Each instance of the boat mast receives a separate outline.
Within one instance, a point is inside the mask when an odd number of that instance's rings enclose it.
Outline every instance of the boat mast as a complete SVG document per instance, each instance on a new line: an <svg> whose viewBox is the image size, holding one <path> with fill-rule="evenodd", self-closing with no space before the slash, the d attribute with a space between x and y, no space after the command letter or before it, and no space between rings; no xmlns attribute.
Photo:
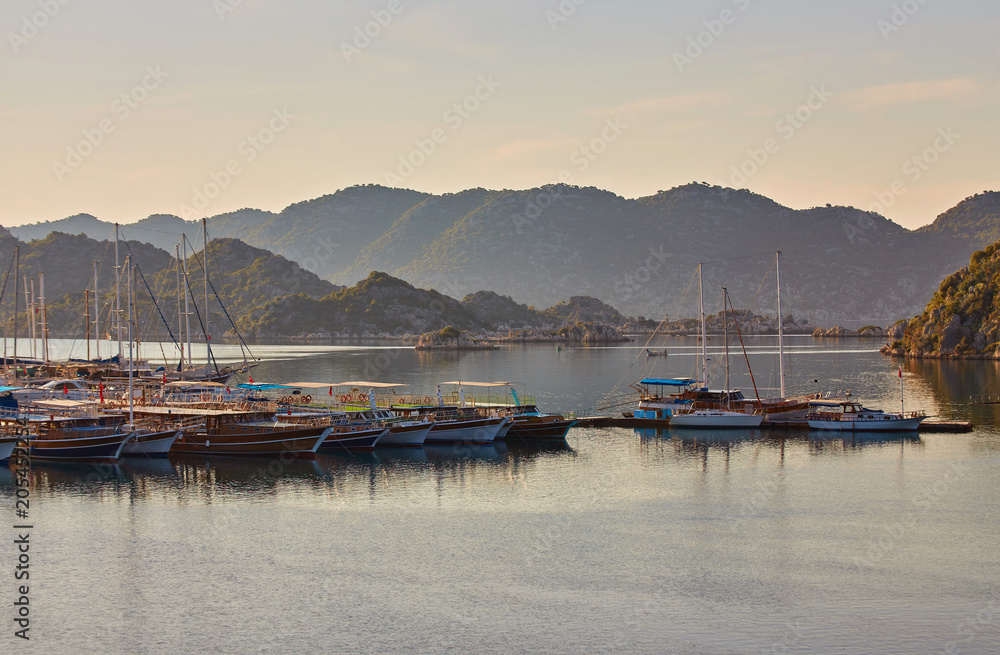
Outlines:
<svg viewBox="0 0 1000 655"><path fill-rule="evenodd" d="M177 292L177 306L178 332L180 339L181 361L181 368L183 371L184 365L184 336L182 315L181 308L181 287L180 264L180 246L178 243L175 247L175 261Z"/></svg>
<svg viewBox="0 0 1000 655"><path fill-rule="evenodd" d="M128 290L130 307L129 312L129 320L134 322L130 336L130 343L134 341L135 347L134 357L137 359L141 357L139 342L138 319L138 309L136 304L135 293L137 286L135 279L136 266L132 260L132 256L130 253L128 273L129 277L128 283L129 285Z"/></svg>
<svg viewBox="0 0 1000 655"><path fill-rule="evenodd" d="M95 260L93 264L94 282L94 313L93 317L95 340L95 355L96 359L100 360L100 338L99 319L98 296L98 266L99 260Z"/></svg>
<svg viewBox="0 0 1000 655"><path fill-rule="evenodd" d="M707 353L706 317L704 310L704 296L702 272L703 264L699 263L698 267L699 287L699 308L701 328L702 346L702 380L706 390L708 387L707 364Z"/></svg>
<svg viewBox="0 0 1000 655"><path fill-rule="evenodd" d="M48 357L48 344L47 315L44 290L44 273L39 272L39 291L41 308L42 334L42 357L45 365L47 366L49 362Z"/></svg>
<svg viewBox="0 0 1000 655"><path fill-rule="evenodd" d="M905 414L903 392L903 381L902 368L900 365L899 370L900 387L901 405L901 414L905 419Z"/></svg>
<svg viewBox="0 0 1000 655"><path fill-rule="evenodd" d="M119 224L115 223L115 291L116 295L115 300L115 320L113 324L116 332L116 336L118 344L118 355L120 358L122 351L121 326L120 297L121 268L119 262Z"/></svg>
<svg viewBox="0 0 1000 655"><path fill-rule="evenodd" d="M208 262L207 258L208 252L207 219L203 217L203 235L204 249L203 258L205 289L205 322L206 344L207 349L206 358L206 372L210 371L212 365L211 342L211 326L209 314L209 293Z"/></svg>
<svg viewBox="0 0 1000 655"><path fill-rule="evenodd" d="M187 242L186 235L182 235L183 261L183 276L185 284L184 302L187 345L187 359L188 367L193 367L191 338L190 317L190 295L187 291L188 285L188 273L186 248Z"/></svg>
<svg viewBox="0 0 1000 655"><path fill-rule="evenodd" d="M132 286L131 263L131 256L126 258L126 265L130 271L128 277L128 330L129 352L128 386L129 404L129 419L130 429L134 422L133 374L133 347L132 314L133 309Z"/></svg>
<svg viewBox="0 0 1000 655"><path fill-rule="evenodd" d="M35 327L34 278L30 280L30 296L29 293L29 282L26 276L23 277L26 299L26 306L31 322L31 328L30 332L31 338L31 346L32 358L36 359L36 345L35 341L36 335Z"/></svg>
<svg viewBox="0 0 1000 655"><path fill-rule="evenodd" d="M89 299L90 289L85 287L84 321L86 328L87 356L87 360L90 361L90 333L91 327L89 319Z"/></svg>
<svg viewBox="0 0 1000 655"><path fill-rule="evenodd" d="M15 252L14 301L13 359L14 359L14 375L13 379L17 381L17 330L18 324L17 320L18 298L17 300L18 293L17 284L18 286L19 264L19 245L15 245Z"/></svg>
<svg viewBox="0 0 1000 655"><path fill-rule="evenodd" d="M781 251L778 249L776 255L777 302L778 324L779 365L780 393L780 398L785 398L786 394L784 361L783 340L783 319L781 303L780 264L780 259Z"/></svg>
<svg viewBox="0 0 1000 655"><path fill-rule="evenodd" d="M723 313L724 335L724 352L726 372L725 384L726 400L727 410L729 407L730 371L730 362L728 348L728 315L727 304L728 296L727 289L724 285L723 290Z"/></svg>

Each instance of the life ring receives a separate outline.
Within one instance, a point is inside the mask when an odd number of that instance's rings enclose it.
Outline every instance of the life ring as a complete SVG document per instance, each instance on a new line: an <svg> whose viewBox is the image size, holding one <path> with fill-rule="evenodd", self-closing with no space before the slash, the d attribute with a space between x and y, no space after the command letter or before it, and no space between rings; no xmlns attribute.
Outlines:
<svg viewBox="0 0 1000 655"><path fill-rule="evenodd" d="M423 404L427 406L431 405L432 401L431 397L427 396L425 396L423 400Z"/></svg>
<svg viewBox="0 0 1000 655"><path fill-rule="evenodd" d="M346 394L345 394L340 397L340 399L342 403L346 403L350 401L350 395Z"/></svg>
<svg viewBox="0 0 1000 655"><path fill-rule="evenodd" d="M361 393L363 394L359 394L359 402L363 403L367 403L368 401L368 394L367 394Z"/></svg>
<svg viewBox="0 0 1000 655"><path fill-rule="evenodd" d="M310 404L312 400L312 399L311 395L306 395L303 399L304 403L306 404Z"/></svg>
<svg viewBox="0 0 1000 655"><path fill-rule="evenodd" d="M284 396L279 399L280 404L281 403L284 404L288 404L289 402L289 398L288 396Z"/></svg>

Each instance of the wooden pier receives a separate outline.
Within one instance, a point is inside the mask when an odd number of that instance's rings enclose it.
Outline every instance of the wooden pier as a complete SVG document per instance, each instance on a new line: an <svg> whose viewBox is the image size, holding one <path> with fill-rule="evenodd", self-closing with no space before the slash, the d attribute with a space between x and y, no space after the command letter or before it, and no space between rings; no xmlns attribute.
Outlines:
<svg viewBox="0 0 1000 655"><path fill-rule="evenodd" d="M669 427L669 419L641 419L618 417L595 416L578 419L574 427L601 428L619 427L624 428L653 428L664 429ZM922 433L967 433L973 431L973 423L966 421L925 421L920 424L918 431ZM786 429L809 430L807 422L765 422L761 424L761 429Z"/></svg>

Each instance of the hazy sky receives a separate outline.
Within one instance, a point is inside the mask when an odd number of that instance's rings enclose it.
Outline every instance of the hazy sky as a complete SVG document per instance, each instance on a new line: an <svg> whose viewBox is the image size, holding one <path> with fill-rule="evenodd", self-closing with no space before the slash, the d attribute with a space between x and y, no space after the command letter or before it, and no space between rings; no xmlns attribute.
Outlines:
<svg viewBox="0 0 1000 655"><path fill-rule="evenodd" d="M908 228L923 225L970 194L996 188L1000 148L1000 4L993 0L713 0L709 1L585 0L385 0L350 2L294 0L4 0L0 13L6 42L1 46L2 225L51 220L82 212L125 223L159 212L195 218L250 206L273 210L359 183L380 183L438 193L477 187L522 189L562 180L635 198L692 181L745 187L797 209L830 203L875 209Z"/></svg>

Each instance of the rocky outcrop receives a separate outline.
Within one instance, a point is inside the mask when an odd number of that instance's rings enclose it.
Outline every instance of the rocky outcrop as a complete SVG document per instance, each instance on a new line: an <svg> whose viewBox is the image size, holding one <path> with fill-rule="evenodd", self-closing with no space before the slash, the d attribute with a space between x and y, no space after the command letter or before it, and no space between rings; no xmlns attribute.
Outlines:
<svg viewBox="0 0 1000 655"><path fill-rule="evenodd" d="M813 337L819 338L830 337L838 338L843 337L851 337L860 336L857 331L848 329L838 325L828 329L818 328L813 332Z"/></svg>
<svg viewBox="0 0 1000 655"><path fill-rule="evenodd" d="M572 326L566 326L556 331L548 331L536 329L512 330L498 340L504 342L549 342L595 344L600 343L620 343L632 341L624 336L618 328L598 323L578 323Z"/></svg>
<svg viewBox="0 0 1000 655"><path fill-rule="evenodd" d="M868 337L884 337L887 333L886 329L878 326L866 326L856 330L849 329L838 325L830 329L816 328L812 337L819 338Z"/></svg>
<svg viewBox="0 0 1000 655"><path fill-rule="evenodd" d="M887 332L889 340L881 351L885 355L906 357L1000 359L1000 272L1000 241L973 254L970 265L945 278L921 315L892 326Z"/></svg>
<svg viewBox="0 0 1000 655"><path fill-rule="evenodd" d="M484 340L470 336L465 332L449 326L441 330L421 334L415 349L420 350L493 350L499 347Z"/></svg>

